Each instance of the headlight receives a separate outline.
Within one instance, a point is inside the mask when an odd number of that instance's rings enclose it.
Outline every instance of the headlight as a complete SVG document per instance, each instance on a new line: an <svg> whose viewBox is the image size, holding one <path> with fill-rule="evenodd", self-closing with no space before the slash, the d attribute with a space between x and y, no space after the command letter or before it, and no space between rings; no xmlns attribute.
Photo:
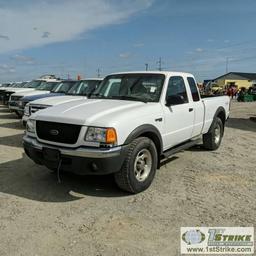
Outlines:
<svg viewBox="0 0 256 256"><path fill-rule="evenodd" d="M30 116L28 115L30 115L29 106L28 104L27 104L24 109L24 115Z"/></svg>
<svg viewBox="0 0 256 256"><path fill-rule="evenodd" d="M24 107L29 103L27 102L23 102L22 105L22 107Z"/></svg>
<svg viewBox="0 0 256 256"><path fill-rule="evenodd" d="M115 145L117 144L117 137L116 132L114 128L103 128L93 127L89 127L86 133L85 137L85 141L90 142L94 142L102 144Z"/></svg>
<svg viewBox="0 0 256 256"><path fill-rule="evenodd" d="M19 101L18 104L21 108L24 108L27 104L28 102L23 101Z"/></svg>
<svg viewBox="0 0 256 256"><path fill-rule="evenodd" d="M23 105L23 101L19 101L17 102L18 106L22 107Z"/></svg>
<svg viewBox="0 0 256 256"><path fill-rule="evenodd" d="M34 133L35 133L36 124L36 120L30 119L28 119L26 126L26 128L27 132Z"/></svg>

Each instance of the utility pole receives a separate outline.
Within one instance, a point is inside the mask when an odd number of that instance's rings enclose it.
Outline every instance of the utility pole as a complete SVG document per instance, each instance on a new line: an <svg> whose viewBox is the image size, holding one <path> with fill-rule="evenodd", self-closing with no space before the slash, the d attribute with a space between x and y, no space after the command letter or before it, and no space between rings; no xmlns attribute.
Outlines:
<svg viewBox="0 0 256 256"><path fill-rule="evenodd" d="M158 66L158 70L161 71L162 71L162 59L160 56L159 61L157 61Z"/></svg>
<svg viewBox="0 0 256 256"><path fill-rule="evenodd" d="M226 75L228 73L229 61L229 57L226 57Z"/></svg>
<svg viewBox="0 0 256 256"><path fill-rule="evenodd" d="M100 73L101 71L98 67L97 72L97 77L100 78L101 74Z"/></svg>
<svg viewBox="0 0 256 256"><path fill-rule="evenodd" d="M149 68L149 64L147 63L145 64L146 70L147 72Z"/></svg>

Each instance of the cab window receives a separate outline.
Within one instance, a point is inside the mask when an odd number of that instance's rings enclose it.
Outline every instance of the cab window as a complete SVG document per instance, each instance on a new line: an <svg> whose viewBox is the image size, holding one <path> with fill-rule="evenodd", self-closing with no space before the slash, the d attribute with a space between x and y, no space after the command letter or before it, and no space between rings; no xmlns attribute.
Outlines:
<svg viewBox="0 0 256 256"><path fill-rule="evenodd" d="M183 104L188 103L188 98L184 80L182 77L178 76L174 76L169 79L168 87L166 97L167 100L170 96L171 97L175 100L176 98L177 104Z"/></svg>
<svg viewBox="0 0 256 256"><path fill-rule="evenodd" d="M190 77L188 77L187 80L189 84L192 95L193 101L196 102L200 100L200 99L196 83L195 82L194 78Z"/></svg>

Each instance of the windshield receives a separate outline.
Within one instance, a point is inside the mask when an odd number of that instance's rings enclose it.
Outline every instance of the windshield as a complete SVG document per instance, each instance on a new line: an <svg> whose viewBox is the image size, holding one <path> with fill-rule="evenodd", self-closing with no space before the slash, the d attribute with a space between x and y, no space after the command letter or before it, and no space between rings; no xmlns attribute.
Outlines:
<svg viewBox="0 0 256 256"><path fill-rule="evenodd" d="M58 85L58 82L42 82L37 88L37 90L52 91L54 87Z"/></svg>
<svg viewBox="0 0 256 256"><path fill-rule="evenodd" d="M68 92L67 94L70 95L88 95L92 93L98 86L101 82L100 80L86 80L84 81L80 81L75 84Z"/></svg>
<svg viewBox="0 0 256 256"><path fill-rule="evenodd" d="M165 77L164 75L160 74L120 74L118 75L112 75L105 78L101 85L91 96L91 98L117 99L126 100L134 100L146 102L157 102L159 101Z"/></svg>
<svg viewBox="0 0 256 256"><path fill-rule="evenodd" d="M21 85L22 88L26 88L28 86L25 86L29 83L27 82L22 82Z"/></svg>
<svg viewBox="0 0 256 256"><path fill-rule="evenodd" d="M28 88L36 88L43 82L40 80L34 80L30 82L25 86Z"/></svg>
<svg viewBox="0 0 256 256"><path fill-rule="evenodd" d="M14 82L13 87L18 88L22 87L22 83L15 83Z"/></svg>
<svg viewBox="0 0 256 256"><path fill-rule="evenodd" d="M60 83L52 89L51 92L56 93L67 93L71 88L73 86L76 84L76 81L65 81Z"/></svg>
<svg viewBox="0 0 256 256"><path fill-rule="evenodd" d="M11 87L11 84L2 84L1 87Z"/></svg>

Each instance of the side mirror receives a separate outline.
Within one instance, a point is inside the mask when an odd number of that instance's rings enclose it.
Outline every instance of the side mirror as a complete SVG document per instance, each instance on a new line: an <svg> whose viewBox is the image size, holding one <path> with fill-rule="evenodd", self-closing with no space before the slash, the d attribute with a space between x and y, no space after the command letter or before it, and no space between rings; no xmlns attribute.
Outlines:
<svg viewBox="0 0 256 256"><path fill-rule="evenodd" d="M183 96L179 95L174 95L172 96L168 96L166 100L166 106L169 107L172 105L177 105L186 103L185 102Z"/></svg>

